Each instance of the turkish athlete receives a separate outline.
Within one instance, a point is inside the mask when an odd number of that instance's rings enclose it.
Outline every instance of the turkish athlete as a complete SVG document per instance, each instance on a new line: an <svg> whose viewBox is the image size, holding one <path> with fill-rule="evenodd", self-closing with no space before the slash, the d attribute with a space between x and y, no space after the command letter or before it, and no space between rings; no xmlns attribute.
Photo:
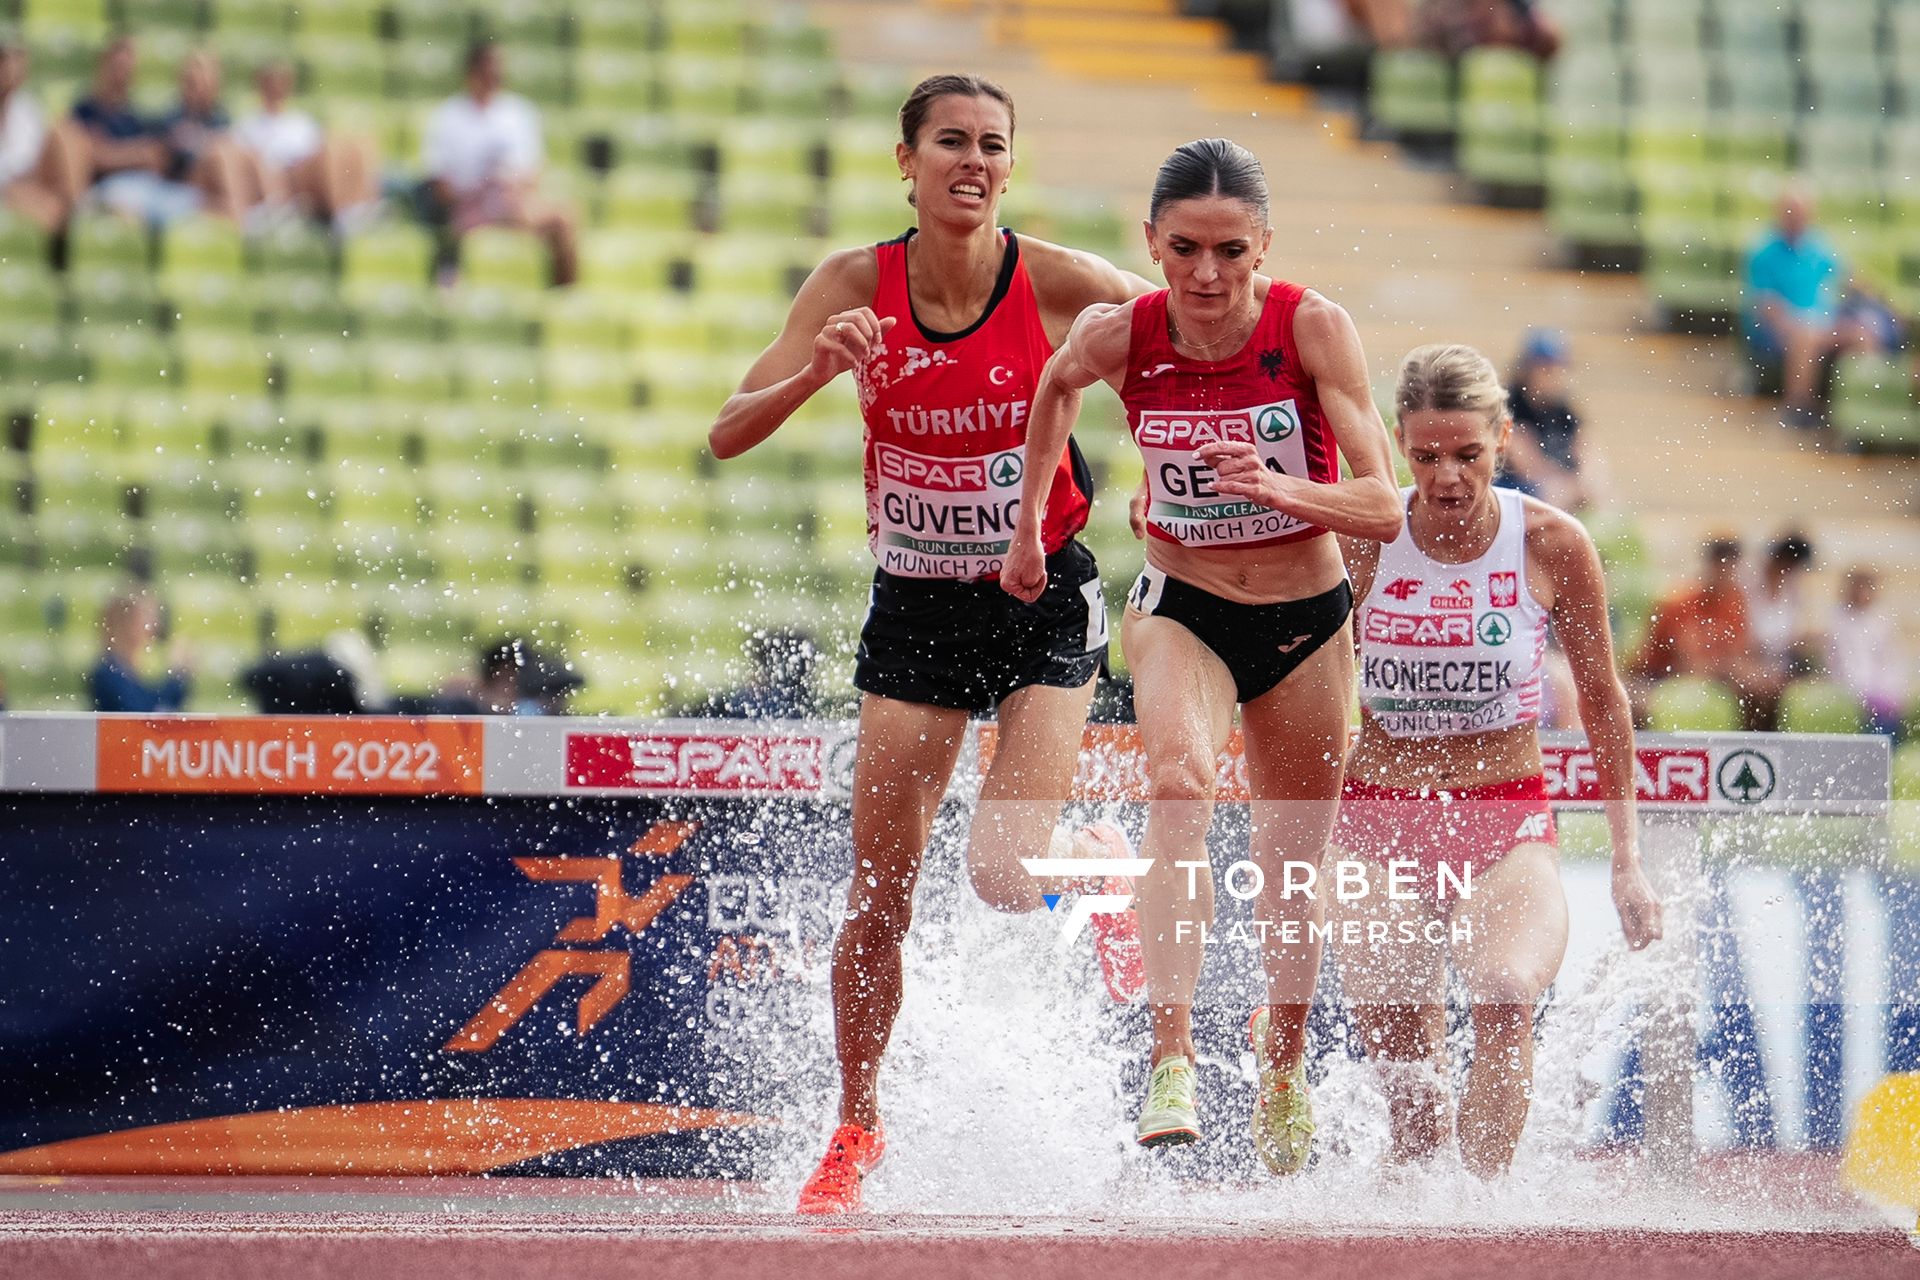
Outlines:
<svg viewBox="0 0 1920 1280"><path fill-rule="evenodd" d="M1214 900L1206 847L1216 788L1216 762L1239 706L1252 802L1251 855L1264 877L1258 903L1269 1000L1251 1023L1261 1083L1251 1129L1267 1167L1288 1174L1306 1165L1315 1127L1304 1069L1304 1029L1319 965L1318 897L1283 892L1287 866L1318 868L1335 815L1346 745L1354 662L1347 626L1352 597L1335 534L1390 540L1402 525L1386 433L1372 400L1361 342L1346 312L1320 294L1258 273L1271 245L1268 188L1257 158L1235 143L1213 138L1182 145L1159 170L1144 231L1169 288L1125 303L1098 305L1080 317L1040 385L1028 447L1036 461L1064 448L1084 387L1103 379L1118 390L1146 467L1146 566L1129 594L1122 634L1149 771L1150 805L1142 856L1153 859L1136 899L1153 1025L1152 1073L1136 1136L1146 1146L1198 1140L1191 1010ZM1042 527L1033 517L1051 481L1035 467L1002 586L1025 599L1052 588Z"/></svg>
<svg viewBox="0 0 1920 1280"><path fill-rule="evenodd" d="M1549 624L1567 654L1608 817L1613 850L1612 895L1629 946L1640 950L1662 935L1662 907L1640 869L1634 804L1633 739L1627 697L1616 672L1600 560L1583 526L1555 507L1492 483L1512 430L1508 398L1490 361L1469 346L1429 344L1405 358L1397 390L1399 444L1413 472L1404 531L1389 543L1342 539L1357 595L1363 726L1348 767L1333 846L1367 868L1366 893L1337 898L1333 939L1344 991L1368 1054L1386 1065L1394 1159L1423 1159L1452 1139L1453 1109L1446 1082L1444 984L1449 960L1467 988L1474 1036L1474 1057L1458 1116L1458 1143L1466 1167L1485 1178L1507 1169L1525 1123L1531 1095L1535 1004L1559 969L1567 943L1568 917L1537 732ZM1408 891L1391 897L1388 873L1397 863Z"/></svg>
<svg viewBox="0 0 1920 1280"><path fill-rule="evenodd" d="M1092 255L1017 236L997 226L996 208L1013 168L1014 105L1003 88L974 76L938 75L920 83L903 104L896 157L916 213L915 226L897 240L831 254L803 285L783 329L723 408L709 436L716 457L731 458L769 438L797 407L842 372L853 371L866 430L864 457L870 545L878 561L854 676L862 693L853 803L855 874L833 957L832 993L842 1090L839 1128L800 1197L800 1212L833 1213L859 1209L862 1178L885 1148L875 1083L901 1000L902 953L920 862L973 712L998 708L999 739L968 838L970 883L986 903L1011 913L1039 908L1044 888L1019 863L1060 846L1086 856L1114 856L1118 832L1104 825L1066 837L1053 832L1072 781L1096 673L1105 661L1108 616L1093 555L1074 537L1088 519L1090 476L1077 451L1054 445L1044 463L1056 480L1037 515L1052 585L1029 601L1014 601L996 582L1016 520L1034 390L1049 356L1083 308L1145 292L1147 282ZM1123 921L1108 919L1095 941L1110 990L1138 984L1139 955Z"/></svg>

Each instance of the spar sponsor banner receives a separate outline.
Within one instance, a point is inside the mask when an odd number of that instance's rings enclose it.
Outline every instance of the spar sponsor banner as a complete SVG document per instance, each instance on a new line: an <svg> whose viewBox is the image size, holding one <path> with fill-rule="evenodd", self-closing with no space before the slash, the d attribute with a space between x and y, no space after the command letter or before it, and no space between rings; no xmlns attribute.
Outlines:
<svg viewBox="0 0 1920 1280"><path fill-rule="evenodd" d="M102 718L96 740L98 790L110 792L264 794L472 795L482 791L482 729L478 720L346 716L342 717L210 717Z"/></svg>
<svg viewBox="0 0 1920 1280"><path fill-rule="evenodd" d="M566 790L668 796L774 796L842 798L850 794L856 737L850 726L821 727L777 726L754 730L725 725L651 731L573 731L566 733L564 775Z"/></svg>

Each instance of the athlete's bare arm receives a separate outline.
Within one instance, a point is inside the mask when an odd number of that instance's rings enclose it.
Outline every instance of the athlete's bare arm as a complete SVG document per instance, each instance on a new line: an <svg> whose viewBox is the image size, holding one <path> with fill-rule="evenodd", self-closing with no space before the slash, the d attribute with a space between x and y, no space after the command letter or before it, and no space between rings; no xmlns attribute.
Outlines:
<svg viewBox="0 0 1920 1280"><path fill-rule="evenodd" d="M1633 732L1627 695L1615 668L1602 565L1591 539L1576 519L1532 498L1526 499L1528 551L1543 565L1550 588L1549 615L1570 663L1582 723L1591 747L1602 796L1606 804L1612 844L1612 894L1629 947L1640 950L1662 936L1662 906L1642 872L1637 841Z"/></svg>
<svg viewBox="0 0 1920 1280"><path fill-rule="evenodd" d="M1343 308L1308 290L1294 315L1294 339L1304 369L1314 380L1321 407L1347 465L1348 476L1331 485L1269 471L1251 442L1212 442L1197 449L1195 454L1218 474L1217 491L1258 503L1338 534L1387 542L1399 534L1404 516L1391 462L1387 431L1372 398L1364 353L1356 328Z"/></svg>
<svg viewBox="0 0 1920 1280"><path fill-rule="evenodd" d="M1096 254L1022 236L1019 242L1049 341L1057 348L1063 343L1072 325L1087 307L1102 303L1119 303L1151 291L1156 287L1144 278L1116 266Z"/></svg>
<svg viewBox="0 0 1920 1280"><path fill-rule="evenodd" d="M709 446L716 458L725 459L739 455L770 437L800 405L842 372L854 367L894 322L893 318L879 319L869 305L878 283L878 258L872 246L834 252L817 267L799 291L780 334L749 369L738 391L727 399L709 433Z"/></svg>
<svg viewBox="0 0 1920 1280"><path fill-rule="evenodd" d="M1132 303L1097 304L1084 310L1043 371L1029 416L1024 477L1019 518L999 580L1005 590L1028 603L1038 599L1047 583L1041 524L1062 454L1080 409L1084 389L1103 379L1117 387L1123 379L1132 323Z"/></svg>
<svg viewBox="0 0 1920 1280"><path fill-rule="evenodd" d="M1339 536L1338 541L1347 571L1356 612L1369 593L1378 567L1382 543L1373 539ZM1356 615L1352 638L1353 645L1357 656L1363 639Z"/></svg>

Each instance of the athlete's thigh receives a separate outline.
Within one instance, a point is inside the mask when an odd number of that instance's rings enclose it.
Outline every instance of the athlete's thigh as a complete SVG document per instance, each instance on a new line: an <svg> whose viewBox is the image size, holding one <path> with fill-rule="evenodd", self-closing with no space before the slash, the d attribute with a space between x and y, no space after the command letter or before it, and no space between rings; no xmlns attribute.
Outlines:
<svg viewBox="0 0 1920 1280"><path fill-rule="evenodd" d="M1330 849L1323 865L1319 889L1326 908L1326 920L1345 998L1354 1004L1423 1005L1443 1000L1447 949L1444 920L1437 904L1427 897L1396 899L1389 896L1386 864L1336 848Z"/></svg>
<svg viewBox="0 0 1920 1280"><path fill-rule="evenodd" d="M1255 801L1336 801L1349 741L1349 709L1354 689L1354 664L1349 632L1345 626L1275 687L1242 707L1242 722L1246 743L1249 788Z"/></svg>
<svg viewBox="0 0 1920 1280"><path fill-rule="evenodd" d="M1452 959L1473 1000L1492 1003L1532 1002L1556 976L1564 957L1568 936L1568 909L1555 847L1532 841L1516 847L1488 869L1474 873L1471 896L1453 903Z"/></svg>
<svg viewBox="0 0 1920 1280"><path fill-rule="evenodd" d="M875 863L869 873L882 880L911 874L918 866L933 815L947 787L964 736L968 717L965 711L897 700L869 693L862 697L852 799L855 857ZM853 879L856 887L866 878L857 874Z"/></svg>
<svg viewBox="0 0 1920 1280"><path fill-rule="evenodd" d="M1218 756L1230 731L1235 698L1234 682L1223 661L1188 628L1173 620L1145 615L1129 606L1122 621L1122 647L1134 685L1134 709L1151 773L1174 768L1211 780L1216 773Z"/></svg>
<svg viewBox="0 0 1920 1280"><path fill-rule="evenodd" d="M1091 676L1083 686L1069 688L1035 684L1018 689L1000 703L993 760L982 785L981 800L1015 800L1063 802L1068 795L1078 758L1095 681Z"/></svg>

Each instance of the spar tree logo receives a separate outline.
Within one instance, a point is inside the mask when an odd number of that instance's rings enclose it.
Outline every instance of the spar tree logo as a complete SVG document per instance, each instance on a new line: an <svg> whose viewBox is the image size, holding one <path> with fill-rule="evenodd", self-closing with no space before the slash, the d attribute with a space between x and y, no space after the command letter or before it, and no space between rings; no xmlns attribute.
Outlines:
<svg viewBox="0 0 1920 1280"><path fill-rule="evenodd" d="M1722 797L1731 803L1742 806L1752 806L1764 802L1774 791L1777 778L1775 769L1769 758L1757 751L1743 749L1732 753L1723 760L1716 771L1716 784Z"/></svg>
<svg viewBox="0 0 1920 1280"><path fill-rule="evenodd" d="M1019 452L1009 451L995 456L988 465L988 475L996 486L1004 488L1019 484L1023 476L1023 465Z"/></svg>
<svg viewBox="0 0 1920 1280"><path fill-rule="evenodd" d="M1482 643L1491 646L1500 646L1505 644L1512 635L1512 624L1503 612L1490 611L1482 614L1478 621L1477 634Z"/></svg>
<svg viewBox="0 0 1920 1280"><path fill-rule="evenodd" d="M1291 436L1298 426L1297 418L1289 403L1265 406L1256 415L1256 430L1263 441L1277 443Z"/></svg>

